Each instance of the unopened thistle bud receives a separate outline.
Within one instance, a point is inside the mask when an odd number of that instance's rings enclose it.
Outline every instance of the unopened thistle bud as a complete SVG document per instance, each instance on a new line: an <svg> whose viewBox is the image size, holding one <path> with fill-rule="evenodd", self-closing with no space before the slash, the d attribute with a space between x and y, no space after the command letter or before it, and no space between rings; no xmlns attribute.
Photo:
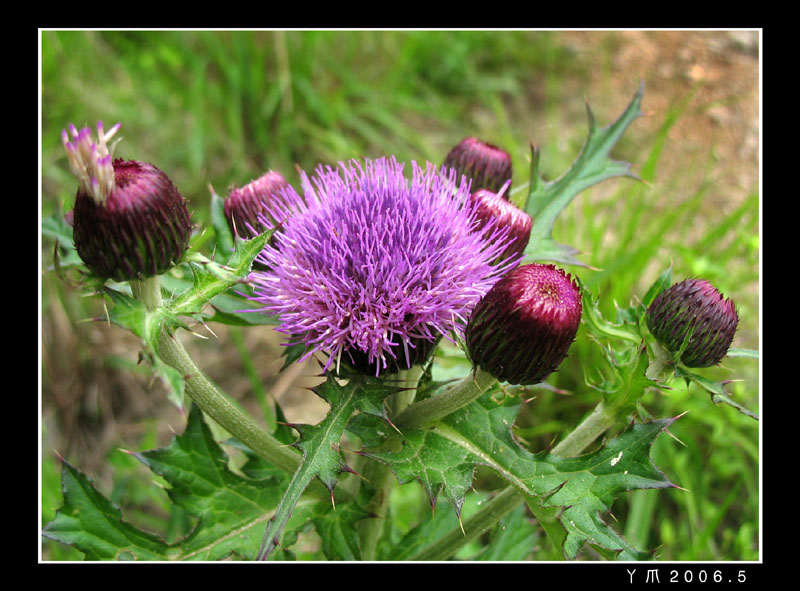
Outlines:
<svg viewBox="0 0 800 591"><path fill-rule="evenodd" d="M475 205L476 217L479 221L479 228L488 227L494 232L498 228L508 228L508 235L511 241L505 251L498 258L499 262L522 254L529 242L532 225L532 220L530 216L510 202L503 196L504 192L496 193L485 189L481 189L470 196L470 201ZM494 220L494 224L489 223Z"/></svg>
<svg viewBox="0 0 800 591"><path fill-rule="evenodd" d="M79 131L72 125L62 132L62 140L68 156L71 169L79 183L73 215L74 240L77 252L89 269L102 278L120 281L145 278L163 273L180 261L187 247L191 231L190 216L185 201L167 176L160 170L149 163L112 159L116 142L109 147L108 142L120 128L119 123L105 133L102 122L97 122L97 140L92 140L89 127Z"/></svg>
<svg viewBox="0 0 800 591"><path fill-rule="evenodd" d="M659 294L647 310L646 319L649 330L660 344L673 353L679 353L685 344L680 360L686 367L697 368L709 367L717 364L725 357L733 340L738 323L738 314L733 301L726 299L709 281L698 279L687 279L672 286Z"/></svg>
<svg viewBox="0 0 800 591"><path fill-rule="evenodd" d="M280 192L289 185L285 178L277 172L269 171L263 175L241 188L236 188L231 191L224 205L224 210L229 226L234 234L246 239L254 237L273 227L274 223L268 226L267 221L273 221L268 213L269 205Z"/></svg>
<svg viewBox="0 0 800 591"><path fill-rule="evenodd" d="M563 362L578 330L582 309L580 289L573 281L570 275L555 266L537 263L517 267L502 277L477 304L472 313L466 331L466 346L474 366L479 367L499 380L512 384L529 385L542 382Z"/></svg>
<svg viewBox="0 0 800 591"><path fill-rule="evenodd" d="M473 137L467 137L450 151L445 160L444 165L457 171L460 175L464 175L472 181L471 189L474 193L479 189L487 189L496 193L512 178L512 164L510 155L502 149Z"/></svg>

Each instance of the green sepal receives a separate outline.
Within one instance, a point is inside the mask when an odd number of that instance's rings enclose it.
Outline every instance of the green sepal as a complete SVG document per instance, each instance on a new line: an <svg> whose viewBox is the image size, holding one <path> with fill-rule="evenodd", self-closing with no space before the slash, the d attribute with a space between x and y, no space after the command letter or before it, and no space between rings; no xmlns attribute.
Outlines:
<svg viewBox="0 0 800 591"><path fill-rule="evenodd" d="M525 252L527 261L546 261L587 266L574 257L579 251L571 247L557 243L551 236L556 219L578 193L591 186L609 178L625 176L637 179L629 163L612 160L608 155L631 123L642 114L640 108L644 87L643 81L633 98L624 112L615 122L605 127L598 127L590 107L586 105L589 127L588 137L581 152L568 171L555 181L547 182L542 179L538 171L540 156L539 150L532 146L529 192L523 208L534 221L529 242Z"/></svg>
<svg viewBox="0 0 800 591"><path fill-rule="evenodd" d="M649 307L659 294L670 287L672 283L672 266L671 266L661 273L648 290L643 299L642 302L645 307Z"/></svg>

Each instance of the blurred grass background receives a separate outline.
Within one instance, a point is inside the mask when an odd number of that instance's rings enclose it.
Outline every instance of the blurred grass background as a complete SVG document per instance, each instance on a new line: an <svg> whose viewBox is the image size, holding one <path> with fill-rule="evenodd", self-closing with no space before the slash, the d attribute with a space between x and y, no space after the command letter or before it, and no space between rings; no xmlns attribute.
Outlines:
<svg viewBox="0 0 800 591"><path fill-rule="evenodd" d="M541 169L548 179L562 174L577 155L586 137L586 100L602 126L620 115L643 79L645 117L637 119L614 150L614 157L632 162L643 183L621 178L608 181L581 194L556 223L554 238L583 250L582 260L597 270L572 269L600 297L605 315L643 294L657 275L672 263L674 277L704 276L737 302L741 319L734 346L759 349L759 36L754 31L367 31L41 31L42 122L42 216L70 210L76 189L59 139L66 124L124 123L116 155L153 162L168 174L188 200L198 228L208 221L209 185L222 195L274 168L296 183L296 166L306 170L348 158L394 154L401 160L441 162L448 150L465 136L475 135L509 150L514 161L514 197L522 197L527 182L531 141L542 148ZM49 521L60 504L58 453L96 479L99 488L122 506L128 520L173 539L186 529L186 517L173 512L151 474L121 450L164 446L183 422L145 368L136 365L137 339L103 322L83 322L103 314L100 300L83 297L51 273L53 243L42 241L42 523ZM729 407L715 407L704 392L678 384L670 394L647 394L644 406L656 417L691 411L670 429L684 446L664 434L653 447L654 462L684 490L640 491L621 497L611 510L630 541L666 560L758 560L760 516L759 424ZM275 336L268 330L214 328L217 337L186 342L211 377L258 414L258 395L266 390L278 398L292 422L316 421L325 408L301 387L313 370L298 366L280 375ZM599 347L579 337L563 367L549 381L569 395L540 390L519 419L517 433L537 451L567 433L601 398L584 383L584 371L599 360ZM703 374L716 379L738 379L729 386L733 399L760 412L758 362L734 358ZM43 542L44 560L80 559L80 552ZM528 558L547 558L547 552L536 548ZM409 483L402 502L417 494Z"/></svg>

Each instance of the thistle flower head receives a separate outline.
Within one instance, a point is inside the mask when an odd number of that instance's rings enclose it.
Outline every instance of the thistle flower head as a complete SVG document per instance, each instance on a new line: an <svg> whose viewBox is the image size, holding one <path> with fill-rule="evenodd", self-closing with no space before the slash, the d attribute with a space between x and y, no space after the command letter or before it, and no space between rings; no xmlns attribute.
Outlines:
<svg viewBox="0 0 800 591"><path fill-rule="evenodd" d="M472 181L472 190L485 189L498 193L506 182L510 181L512 177L512 164L510 155L499 147L473 137L468 137L463 140L450 151L445 159L444 165L455 170Z"/></svg>
<svg viewBox="0 0 800 591"><path fill-rule="evenodd" d="M69 134L62 130L62 139L69 161L70 167L79 184L72 218L74 242L79 255L89 268L100 277L120 281L143 278L163 273L180 260L187 247L191 231L190 217L185 201L167 176L155 166L143 162L112 159L116 142L109 147L108 142L120 128L119 123L106 133L101 121L97 125L97 139L93 141L89 127L78 131L73 124L69 126Z"/></svg>
<svg viewBox="0 0 800 591"><path fill-rule="evenodd" d="M497 225L509 228L509 235L512 239L505 251L500 256L500 260L521 255L529 242L532 226L532 220L530 216L510 202L504 196L504 191L510 184L509 180L499 193L495 193L486 189L480 189L471 195L470 200L476 208L476 213L481 225L489 224L491 220Z"/></svg>
<svg viewBox="0 0 800 591"><path fill-rule="evenodd" d="M647 325L656 340L672 353L679 353L684 346L680 361L689 368L709 367L718 364L726 355L734 337L738 323L738 314L733 301L726 299L710 282L700 279L686 279L661 292L649 306L646 316Z"/></svg>
<svg viewBox="0 0 800 591"><path fill-rule="evenodd" d="M474 308L466 330L466 345L472 362L499 380L514 384L530 385L542 382L562 363L579 327L582 310L580 290L568 274L552 265L530 264L515 268L498 281Z"/></svg>
<svg viewBox="0 0 800 591"><path fill-rule="evenodd" d="M247 238L252 238L271 228L280 220L262 219L269 212L268 203L279 197L281 191L288 186L288 182L280 173L270 170L259 178L240 188L234 188L230 193L224 204L224 212L230 228L234 234Z"/></svg>
<svg viewBox="0 0 800 591"><path fill-rule="evenodd" d="M266 311L281 316L279 330L306 346L306 357L318 351L330 354L326 366L344 361L375 374L406 368L420 359L421 353L442 335L462 330L473 305L505 271L517 264L518 257L496 265L491 264L509 244L507 228L477 230L476 211L468 202L468 184L456 185L453 171L436 170L431 164L424 169L412 162L412 179L404 177L403 164L384 158L317 169L313 179L301 174L302 198L290 187L282 193L293 212L272 244L268 244L257 259L270 270L253 272L254 298Z"/></svg>

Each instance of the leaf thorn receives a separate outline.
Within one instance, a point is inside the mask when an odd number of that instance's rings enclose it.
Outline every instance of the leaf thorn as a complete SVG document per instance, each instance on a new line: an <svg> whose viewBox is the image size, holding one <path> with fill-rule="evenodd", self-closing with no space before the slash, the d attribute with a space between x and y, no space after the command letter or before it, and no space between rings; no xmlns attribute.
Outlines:
<svg viewBox="0 0 800 591"><path fill-rule="evenodd" d="M353 474L364 481L369 482L365 477L346 464L343 464L341 470L345 472ZM360 455L359 452L348 450L342 450L344 451L358 455Z"/></svg>
<svg viewBox="0 0 800 591"><path fill-rule="evenodd" d="M667 429L664 429L665 432L676 441L685 447L689 447Z"/></svg>

